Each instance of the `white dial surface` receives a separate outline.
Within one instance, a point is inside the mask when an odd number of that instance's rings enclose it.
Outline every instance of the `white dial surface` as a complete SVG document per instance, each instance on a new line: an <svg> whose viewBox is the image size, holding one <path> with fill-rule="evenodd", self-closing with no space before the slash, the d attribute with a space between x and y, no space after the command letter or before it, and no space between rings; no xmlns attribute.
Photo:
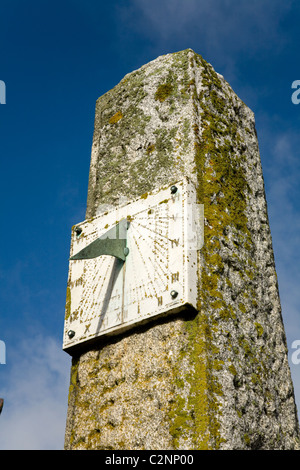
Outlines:
<svg viewBox="0 0 300 470"><path fill-rule="evenodd" d="M77 225L72 232L71 257L113 228L121 221L127 221L125 233L127 254L125 261L110 255L103 255L90 259L70 260L63 346L65 350L103 335L116 334L158 315L174 312L188 304L196 308L197 304L197 251L201 248L203 241L203 206L196 203L196 193L194 185L186 179L152 193L145 194L135 201L123 204Z"/></svg>

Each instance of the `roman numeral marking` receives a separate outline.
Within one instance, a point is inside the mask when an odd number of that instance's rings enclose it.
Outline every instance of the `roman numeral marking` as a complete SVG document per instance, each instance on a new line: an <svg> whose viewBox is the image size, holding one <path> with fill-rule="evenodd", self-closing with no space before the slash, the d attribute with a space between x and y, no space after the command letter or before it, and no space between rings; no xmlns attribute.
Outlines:
<svg viewBox="0 0 300 470"><path fill-rule="evenodd" d="M174 247L179 245L179 239L172 239L170 240L171 242L171 248L175 248Z"/></svg>

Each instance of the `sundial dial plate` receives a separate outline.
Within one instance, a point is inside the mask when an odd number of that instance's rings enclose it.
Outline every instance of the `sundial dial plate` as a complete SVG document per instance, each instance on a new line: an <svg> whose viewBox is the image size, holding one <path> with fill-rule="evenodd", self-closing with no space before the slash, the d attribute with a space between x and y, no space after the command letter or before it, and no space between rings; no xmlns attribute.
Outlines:
<svg viewBox="0 0 300 470"><path fill-rule="evenodd" d="M108 255L103 255L90 259L71 259L69 266L68 291L63 346L65 350L107 334L116 334L139 323L156 316L177 311L186 304L196 308L197 298L197 250L202 247L203 231L203 214L200 205L196 205L196 192L193 184L186 179L173 185L145 195L135 201L123 204L77 225L72 233L71 248L71 257L77 254L110 231L110 238L126 238L126 249L128 253L124 260ZM116 228L121 221L123 225L119 234Z"/></svg>

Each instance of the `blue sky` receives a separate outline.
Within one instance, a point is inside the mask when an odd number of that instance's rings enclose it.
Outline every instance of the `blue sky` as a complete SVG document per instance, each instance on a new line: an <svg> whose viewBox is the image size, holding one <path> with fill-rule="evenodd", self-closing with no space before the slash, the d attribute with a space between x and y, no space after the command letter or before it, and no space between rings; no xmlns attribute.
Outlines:
<svg viewBox="0 0 300 470"><path fill-rule="evenodd" d="M0 179L2 228L0 234L0 339L6 343L6 364L0 364L0 396L6 398L0 421L0 449L63 449L70 364L70 357L61 350L71 225L84 219L96 99L119 82L124 75L163 54L190 48L201 55L227 80L238 95L255 112L284 321L291 358L293 341L300 340L299 310L300 298L299 245L300 213L300 106L292 103L292 81L300 79L299 63L300 37L300 3L292 0L158 0L112 0L108 1L50 0L2 0L0 8L0 79L6 83L6 105L0 105ZM300 366L290 361L298 406L300 410Z"/></svg>

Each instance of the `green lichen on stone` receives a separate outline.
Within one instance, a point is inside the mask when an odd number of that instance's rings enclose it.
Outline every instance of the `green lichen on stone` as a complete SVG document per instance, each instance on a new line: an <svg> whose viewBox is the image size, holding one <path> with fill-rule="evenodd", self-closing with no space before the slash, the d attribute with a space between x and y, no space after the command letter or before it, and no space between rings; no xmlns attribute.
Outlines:
<svg viewBox="0 0 300 470"><path fill-rule="evenodd" d="M71 290L69 286L67 287L66 296L65 313L65 320L68 320L70 316L71 312Z"/></svg>
<svg viewBox="0 0 300 470"><path fill-rule="evenodd" d="M235 376L237 375L237 371L235 367L233 366L235 365L230 365L228 368L229 372L233 375Z"/></svg>
<svg viewBox="0 0 300 470"><path fill-rule="evenodd" d="M155 149L155 145L153 144L149 144L146 150L147 154L150 155Z"/></svg>
<svg viewBox="0 0 300 470"><path fill-rule="evenodd" d="M202 85L206 88L198 97L195 89L193 94L195 111L200 109L201 119L201 133L198 124L194 124L195 152L195 159L199 184L198 189L198 201L205 206L205 242L202 250L203 266L201 270L201 278L198 316L186 327L191 335L191 345L190 357L194 357L193 367L195 371L190 380L191 391L189 402L184 404L181 399L177 404L177 410L172 412L179 418L173 420L175 429L183 435L183 422L190 428L190 416L187 411L193 409L195 424L194 442L196 448L219 448L223 441L220 432L220 417L222 413L219 398L223 392L215 372L222 369L222 362L218 358L218 351L214 344L214 331L219 330L219 319L226 322L236 322L238 314L235 304L228 303L222 293L225 265L219 251L220 245L219 240L224 238L224 231L229 227L239 238L239 242L248 251L252 248L253 244L247 224L246 210L248 185L242 165L244 159L241 153L235 150L241 148L242 140L238 132L236 123L229 118L231 99L218 96L222 86L217 74L200 56L194 55L194 60L202 70ZM240 345L248 357L252 351L245 341ZM237 375L235 367L231 365L229 370L232 374ZM240 302L239 309L244 313L247 308ZM209 319L207 315L212 307L215 313ZM226 287L231 287L233 283L227 278ZM227 348L232 349L229 338ZM189 86L193 89L193 80Z"/></svg>
<svg viewBox="0 0 300 470"><path fill-rule="evenodd" d="M159 86L156 91L155 96L155 100L157 100L161 102L163 102L171 95L173 91L173 87L170 83L166 83L166 84L159 85Z"/></svg>
<svg viewBox="0 0 300 470"><path fill-rule="evenodd" d="M111 124L114 124L121 120L123 117L123 115L121 111L117 111L109 120L110 125Z"/></svg>
<svg viewBox="0 0 300 470"><path fill-rule="evenodd" d="M72 394L74 398L76 395L76 391L75 393L76 388L78 385L78 367L79 363L78 359L73 359L72 362L70 377L69 394L69 402Z"/></svg>
<svg viewBox="0 0 300 470"><path fill-rule="evenodd" d="M164 128L160 128L156 130L155 129L154 133L156 137L155 147L157 154L159 160L163 167L171 164L172 160L172 154L174 143L174 139L178 128L173 128L169 130Z"/></svg>
<svg viewBox="0 0 300 470"><path fill-rule="evenodd" d="M246 313L246 308L244 304L243 303L239 303L238 308L239 306L239 310L243 313Z"/></svg>
<svg viewBox="0 0 300 470"><path fill-rule="evenodd" d="M185 151L187 150L190 143L189 133L190 131L190 122L188 118L185 118L183 124L183 151Z"/></svg>
<svg viewBox="0 0 300 470"><path fill-rule="evenodd" d="M213 373L213 370L220 367L219 362L209 353L212 351L217 352L212 342L212 337L210 327L207 320L207 316L200 311L195 319L186 323L186 328L189 335L190 347L190 357L192 365L192 372L190 376L190 391L188 403L189 408L193 411L194 420L193 437L193 443L195 449L203 450L213 448L218 449L222 441L218 419L219 407L218 396L222 396L222 391L220 386Z"/></svg>
<svg viewBox="0 0 300 470"><path fill-rule="evenodd" d="M256 322L254 323L257 333L258 337L261 337L262 336L264 331L262 325L260 323Z"/></svg>

